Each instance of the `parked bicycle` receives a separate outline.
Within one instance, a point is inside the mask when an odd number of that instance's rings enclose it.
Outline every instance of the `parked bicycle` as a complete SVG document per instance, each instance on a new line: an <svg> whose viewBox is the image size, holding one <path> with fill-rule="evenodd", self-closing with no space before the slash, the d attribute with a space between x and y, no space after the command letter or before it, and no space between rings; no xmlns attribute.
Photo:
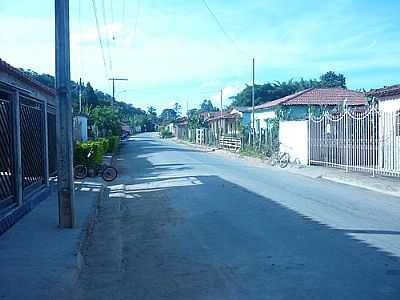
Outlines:
<svg viewBox="0 0 400 300"><path fill-rule="evenodd" d="M282 168L286 168L288 165L290 161L290 157L289 153L285 152L281 152L278 150L273 150L273 151L271 149L263 151L263 153L267 158L267 159L272 166L274 166L278 165Z"/></svg>
<svg viewBox="0 0 400 300"><path fill-rule="evenodd" d="M108 182L112 181L117 177L118 173L117 169L112 166L105 164L99 165L101 166L89 167L89 166L90 157L93 155L93 151L89 151L89 152L86 157L87 164L76 165L74 168L74 177L77 179L83 179L87 177L88 175L95 176L101 176L104 180Z"/></svg>
<svg viewBox="0 0 400 300"><path fill-rule="evenodd" d="M288 165L290 161L290 157L289 154L290 153L277 151L273 153L269 160L271 165L274 166L278 165L282 168L286 168Z"/></svg>

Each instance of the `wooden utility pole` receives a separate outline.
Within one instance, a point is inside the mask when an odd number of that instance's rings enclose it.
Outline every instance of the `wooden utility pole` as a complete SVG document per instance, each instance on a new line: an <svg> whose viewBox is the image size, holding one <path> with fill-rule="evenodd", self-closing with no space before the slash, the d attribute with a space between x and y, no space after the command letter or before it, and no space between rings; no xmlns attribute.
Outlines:
<svg viewBox="0 0 400 300"><path fill-rule="evenodd" d="M112 102L111 104L112 108L114 107L115 97L115 81L126 81L129 79L123 78L110 78L108 79L112 81Z"/></svg>
<svg viewBox="0 0 400 300"><path fill-rule="evenodd" d="M73 228L75 224L74 199L73 162L73 146L72 101L70 91L70 50L69 27L69 0L55 0L55 30L56 86L57 114L57 141L58 173L58 191L59 213L59 223L62 228Z"/></svg>
<svg viewBox="0 0 400 300"><path fill-rule="evenodd" d="M79 113L83 112L82 111L82 80L80 77L79 82Z"/></svg>

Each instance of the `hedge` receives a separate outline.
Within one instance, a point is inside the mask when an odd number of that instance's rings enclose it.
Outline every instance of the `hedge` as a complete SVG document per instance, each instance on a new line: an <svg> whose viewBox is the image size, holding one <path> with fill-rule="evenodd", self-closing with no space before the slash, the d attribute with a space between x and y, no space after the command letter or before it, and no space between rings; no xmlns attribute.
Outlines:
<svg viewBox="0 0 400 300"><path fill-rule="evenodd" d="M91 140L87 142L77 142L75 145L74 154L74 158L75 164L83 164L93 166L99 165L102 163L103 157L106 153L115 153L119 144L119 136L113 136L108 138L99 138L95 140ZM90 151L94 152L88 160L87 156Z"/></svg>

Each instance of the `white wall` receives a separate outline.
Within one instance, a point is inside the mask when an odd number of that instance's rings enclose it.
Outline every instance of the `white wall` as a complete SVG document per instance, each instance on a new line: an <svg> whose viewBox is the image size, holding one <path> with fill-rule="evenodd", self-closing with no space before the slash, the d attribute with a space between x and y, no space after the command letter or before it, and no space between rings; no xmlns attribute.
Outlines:
<svg viewBox="0 0 400 300"><path fill-rule="evenodd" d="M262 110L258 111L255 111L254 116L255 121L257 121L258 119L260 123L260 128L267 128L267 125L265 121L267 119L274 119L276 116L275 112L271 110ZM252 123L252 113L250 118L251 120ZM255 122L255 126L257 126L256 123L257 122Z"/></svg>
<svg viewBox="0 0 400 300"><path fill-rule="evenodd" d="M385 100L379 101L379 109L381 113L379 121L379 166L386 170L397 172L400 172L400 136L396 135L396 117L397 113L400 109L400 97L397 99Z"/></svg>
<svg viewBox="0 0 400 300"><path fill-rule="evenodd" d="M395 112L399 110L400 108L400 95L399 98L390 100L384 100L379 102L379 107L380 111L387 112Z"/></svg>
<svg viewBox="0 0 400 300"><path fill-rule="evenodd" d="M279 128L279 140L281 144L280 147L280 151L289 153L291 162L298 158L302 164L306 165L308 162L308 121L304 120L299 121L280 121Z"/></svg>

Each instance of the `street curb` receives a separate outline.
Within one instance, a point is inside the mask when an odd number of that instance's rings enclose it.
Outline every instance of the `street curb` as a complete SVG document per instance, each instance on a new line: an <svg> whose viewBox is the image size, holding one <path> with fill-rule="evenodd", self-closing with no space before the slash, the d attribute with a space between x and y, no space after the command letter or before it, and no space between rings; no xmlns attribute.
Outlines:
<svg viewBox="0 0 400 300"><path fill-rule="evenodd" d="M376 188L372 186L368 185L358 184L354 182L348 181L327 175L321 174L314 175L308 174L304 172L298 171L294 171L294 169L300 169L298 168L289 166L289 167L282 170L295 175L299 175L307 178L316 179L322 179L337 183L364 189L380 193L387 195L396 197L400 197L400 192L392 192L385 189ZM254 157L248 156L244 156L237 153L222 149L215 149L219 151L214 153L218 155L218 152L231 155L231 157L225 156L226 158L233 159L232 155L237 159L248 162L255 163L260 163L264 165L262 166L267 166L262 159ZM202 145L194 144L188 142L174 139L176 140L170 140L177 144L189 146L193 148L207 150L207 147ZM308 168L305 165L304 168ZM203 151L206 152L211 152L209 151Z"/></svg>
<svg viewBox="0 0 400 300"><path fill-rule="evenodd" d="M85 259L84 257L88 244L89 240L94 230L98 214L98 212L102 202L105 198L108 193L108 188L103 185L102 186L95 202L93 205L92 210L82 229L80 234L79 241L76 254L76 262L78 271L77 278L82 268L85 263Z"/></svg>

